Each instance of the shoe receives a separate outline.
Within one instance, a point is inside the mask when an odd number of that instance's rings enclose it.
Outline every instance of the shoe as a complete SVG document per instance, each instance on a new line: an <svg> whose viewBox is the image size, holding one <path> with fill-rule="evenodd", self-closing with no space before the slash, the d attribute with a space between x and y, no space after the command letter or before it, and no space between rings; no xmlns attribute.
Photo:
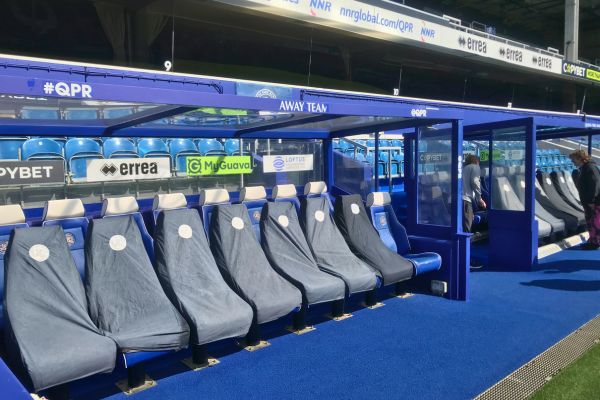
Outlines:
<svg viewBox="0 0 600 400"><path fill-rule="evenodd" d="M600 247L600 246L589 242L585 242L580 248L583 250L598 250Z"/></svg>

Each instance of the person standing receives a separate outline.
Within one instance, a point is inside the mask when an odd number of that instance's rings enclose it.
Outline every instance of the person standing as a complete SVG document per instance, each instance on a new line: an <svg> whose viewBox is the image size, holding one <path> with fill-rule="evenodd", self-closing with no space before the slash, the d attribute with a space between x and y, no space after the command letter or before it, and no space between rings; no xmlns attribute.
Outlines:
<svg viewBox="0 0 600 400"><path fill-rule="evenodd" d="M480 161L476 155L472 154L467 154L465 158L465 165L462 172L463 181L462 186L463 212L463 218L462 222L463 228L463 232L470 233L471 231L474 216L473 205L474 201L480 209L486 209L486 204L481 195L480 169L479 165Z"/></svg>
<svg viewBox="0 0 600 400"><path fill-rule="evenodd" d="M579 169L579 173L576 179L576 185L585 214L586 222L589 234L589 240L581 247L586 250L597 250L600 246L600 171L595 163L585 150L577 150L568 156Z"/></svg>

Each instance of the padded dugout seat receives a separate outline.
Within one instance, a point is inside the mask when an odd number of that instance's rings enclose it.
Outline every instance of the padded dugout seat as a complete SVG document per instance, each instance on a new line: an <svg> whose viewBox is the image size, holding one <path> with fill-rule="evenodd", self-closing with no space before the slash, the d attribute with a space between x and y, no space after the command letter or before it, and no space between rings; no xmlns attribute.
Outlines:
<svg viewBox="0 0 600 400"><path fill-rule="evenodd" d="M363 292L370 291L378 286L379 282L374 269L353 254L336 226L331 212L329 199L325 196L311 197L307 196L301 200L300 220L307 242L320 269L340 278L345 282L347 295Z"/></svg>
<svg viewBox="0 0 600 400"><path fill-rule="evenodd" d="M83 280L85 276L85 252L84 254L85 239L89 222L85 215L84 205L80 199L66 199L62 200L51 200L45 203L42 226L61 226L65 235L65 239L78 271Z"/></svg>
<svg viewBox="0 0 600 400"><path fill-rule="evenodd" d="M545 192L547 197L553 205L553 208L565 213L569 214L573 216L577 219L577 225L581 226L585 225L585 218L584 213L580 211L575 209L567 203L565 202L557 191L548 173L539 173L538 176L539 183Z"/></svg>
<svg viewBox="0 0 600 400"><path fill-rule="evenodd" d="M296 208L296 211L299 212L300 208L300 202L297 196L296 186L292 184L282 184L278 185L275 185L272 190L272 201L277 202L292 202Z"/></svg>
<svg viewBox="0 0 600 400"><path fill-rule="evenodd" d="M11 241L9 258L6 267L5 299L8 321L6 339L9 356L21 365L28 375L34 390L38 391L99 373L110 372L114 369L116 350L115 343L101 333L89 316L84 287L65 240L65 234L60 226L47 226L15 230Z"/></svg>
<svg viewBox="0 0 600 400"><path fill-rule="evenodd" d="M5 258L11 234L16 228L25 228L29 226L26 222L26 218L20 205L4 205L0 207L0 298L4 298L4 268ZM0 300L0 331L2 331L4 327L4 303Z"/></svg>
<svg viewBox="0 0 600 400"><path fill-rule="evenodd" d="M199 200L199 205L202 216L203 223L205 231L208 237L212 213L216 205L223 204L230 204L230 197L228 192L224 189L202 189L200 193Z"/></svg>
<svg viewBox="0 0 600 400"><path fill-rule="evenodd" d="M345 284L341 279L320 270L312 254L300 225L296 210L292 202L269 202L264 205L260 222L261 242L264 252L274 269L283 276L301 291L303 304L309 305L339 300L345 297Z"/></svg>
<svg viewBox="0 0 600 400"><path fill-rule="evenodd" d="M544 221L550 225L551 229L551 234L555 235L563 233L565 230L565 222L561 219L556 217L546 210L538 201L537 197L542 195L537 189L540 183L536 182L535 214L539 221ZM513 178L513 187L517 196L522 203L524 203L525 191L526 184L524 175L523 174L524 168L516 167L516 169L510 173ZM539 231L543 228L539 227Z"/></svg>
<svg viewBox="0 0 600 400"><path fill-rule="evenodd" d="M563 199L568 204L575 209L579 211L584 212L583 206L582 206L580 201L572 195L571 191L568 186L566 177L563 171L555 171L550 173L550 176L555 187L558 193Z"/></svg>
<svg viewBox="0 0 600 400"><path fill-rule="evenodd" d="M413 263L387 247L379 236L368 217L359 194L338 196L334 206L334 218L339 229L352 251L360 258L367 263L379 273L384 286L410 279L413 275L414 270Z"/></svg>
<svg viewBox="0 0 600 400"><path fill-rule="evenodd" d="M106 198L104 199L101 213L101 218L106 218L119 217L128 215L132 216L139 230L147 253L150 259L154 260L154 251L153 240L148 232L141 213L139 211L139 206L136 199L132 196L123 196L125 197Z"/></svg>
<svg viewBox="0 0 600 400"><path fill-rule="evenodd" d="M260 243L261 239L260 223L263 207L267 202L267 196L265 188L262 186L256 186L252 187L245 187L240 190L239 201L247 207L249 215L256 238Z"/></svg>
<svg viewBox="0 0 600 400"><path fill-rule="evenodd" d="M186 208L185 197L182 193L155 195L153 210L158 214L155 235L155 246L157 275L167 295L192 328L190 340L193 345L201 345L223 339L245 335L250 328L253 317L252 308L237 295L227 284L220 273L210 249L203 225L197 210Z"/></svg>
<svg viewBox="0 0 600 400"><path fill-rule="evenodd" d="M397 219L391 204L391 198L388 192L373 192L368 195L367 200L367 204L373 225L377 231L384 244L391 250L399 254L408 260L413 264L414 271L414 275L421 275L425 273L441 269L442 260L439 254L432 252L419 253L417 254L411 253L410 241L405 228Z"/></svg>
<svg viewBox="0 0 600 400"><path fill-rule="evenodd" d="M89 225L85 249L86 255L86 286L89 303L90 316L103 333L113 339L123 353L140 352L160 352L170 350L178 350L187 346L189 339L189 328L183 317L176 310L164 292L154 270L152 263L145 249L140 231L132 215L121 215L108 218L92 220Z"/></svg>
<svg viewBox="0 0 600 400"><path fill-rule="evenodd" d="M210 246L216 262L228 284L254 309L254 317L253 324L260 324L272 321L284 316L300 308L302 301L302 296L299 290L275 271L271 266L254 234L245 204L221 204L214 206L210 220Z"/></svg>

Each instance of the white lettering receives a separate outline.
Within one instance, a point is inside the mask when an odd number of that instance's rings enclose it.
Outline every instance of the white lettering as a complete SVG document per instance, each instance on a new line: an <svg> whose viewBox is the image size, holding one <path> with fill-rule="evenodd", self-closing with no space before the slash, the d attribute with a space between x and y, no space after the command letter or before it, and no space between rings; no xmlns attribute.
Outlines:
<svg viewBox="0 0 600 400"><path fill-rule="evenodd" d="M58 82L55 86L55 90L58 95L61 96L70 96L70 90L68 84L64 82Z"/></svg>

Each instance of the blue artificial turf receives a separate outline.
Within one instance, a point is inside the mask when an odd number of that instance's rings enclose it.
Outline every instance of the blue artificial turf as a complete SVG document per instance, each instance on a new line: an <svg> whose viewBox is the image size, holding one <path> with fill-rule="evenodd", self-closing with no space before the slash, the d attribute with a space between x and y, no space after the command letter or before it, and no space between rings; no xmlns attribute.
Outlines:
<svg viewBox="0 0 600 400"><path fill-rule="evenodd" d="M115 376L97 377L79 382L73 390L73 394L83 398L138 399L145 400L190 399L299 399L316 398L339 399L465 399L472 398L580 326L600 313L600 251L567 250L541 260L538 270L531 272L492 272L483 270L471 274L471 300L467 302L452 301L425 295L416 295L407 299L385 298L385 306L374 310L356 308L353 318L340 322L322 320L316 324L317 330L302 336L287 333L279 326L272 326L267 333L272 346L253 353L233 349L230 341L211 350L220 357L220 365L198 372L191 372L178 362L180 354L148 367L150 376L158 380L157 386L128 398L107 383ZM316 307L308 315L317 319L327 309Z"/></svg>

